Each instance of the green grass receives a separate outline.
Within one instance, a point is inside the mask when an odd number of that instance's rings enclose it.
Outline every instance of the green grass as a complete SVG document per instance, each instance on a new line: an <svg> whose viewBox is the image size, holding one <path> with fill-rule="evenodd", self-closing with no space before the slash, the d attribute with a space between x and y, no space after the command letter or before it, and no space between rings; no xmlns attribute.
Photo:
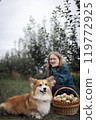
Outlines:
<svg viewBox="0 0 96 120"><path fill-rule="evenodd" d="M0 104L2 102L9 97L13 96L18 95L24 94L30 91L29 81L25 81L21 79L12 80L10 79L1 79L0 82Z"/></svg>
<svg viewBox="0 0 96 120"><path fill-rule="evenodd" d="M13 80L11 79L0 79L0 103L4 102L6 99L12 96L24 94L28 93L31 89L29 84L29 80L24 80L20 78L18 79ZM49 114L45 116L42 120L80 120L79 114L72 116L64 116L56 114L55 114L53 106L51 106L51 109ZM10 119L15 120L36 120L35 118L23 116L17 115L16 116L7 114L6 112L1 109L0 110L0 120L12 120Z"/></svg>

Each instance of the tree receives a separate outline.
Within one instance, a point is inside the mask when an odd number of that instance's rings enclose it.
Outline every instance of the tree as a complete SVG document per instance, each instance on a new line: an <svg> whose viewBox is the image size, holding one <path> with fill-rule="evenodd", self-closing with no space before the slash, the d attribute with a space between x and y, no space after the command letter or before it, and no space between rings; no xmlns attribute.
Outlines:
<svg viewBox="0 0 96 120"><path fill-rule="evenodd" d="M52 18L51 19L51 26L50 41L50 47L49 45L50 51L54 50L52 51L57 51L61 53L62 53L62 51L63 49L65 54L67 49L66 32L65 34L66 28L66 24L64 24L64 26L61 25L59 19L57 19L61 17L58 15L58 11L54 10L52 14L53 14ZM65 57L64 53L63 56L64 57ZM58 8L57 6L56 8Z"/></svg>
<svg viewBox="0 0 96 120"><path fill-rule="evenodd" d="M39 51L37 61L38 67L37 65L38 69L38 73L40 70L45 70L46 64L46 59L48 55L48 50L49 38L49 34L46 29L46 20L43 20L42 25L41 27L39 24L38 29L37 39L38 43L38 51L39 49L38 53Z"/></svg>
<svg viewBox="0 0 96 120"><path fill-rule="evenodd" d="M64 57L67 63L70 67L71 70L76 71L77 69L77 73L80 69L80 48L77 41L78 40L77 27L81 26L79 24L79 22L80 24L79 19L81 17L77 16L81 14L75 15L77 14L73 15L70 8L70 6L71 4L69 0L65 0L64 3L64 5L62 9L60 5L58 7L57 6L55 11L54 9L52 21L53 23L53 27L52 25L53 30L51 39L52 37L51 42L51 47L53 44L53 51L54 49L60 52ZM62 20L65 20L63 26L64 24L64 27L60 26L60 21L59 23L58 18L62 18Z"/></svg>
<svg viewBox="0 0 96 120"><path fill-rule="evenodd" d="M30 62L30 69L31 71L35 71L34 74L37 73L38 73L44 69L45 67L47 52L47 42L49 41L47 41L49 38L49 33L47 33L46 26L46 20L43 20L42 25L43 26L37 25L36 27L35 23L36 24L34 19L31 16L30 18L30 24L28 24L26 28L24 30L25 36L23 40L22 38L23 44L23 56L27 56L24 58L27 58ZM24 54L25 53L27 54ZM28 64L27 65L28 67Z"/></svg>
<svg viewBox="0 0 96 120"><path fill-rule="evenodd" d="M76 72L80 71L80 47L78 43L78 38L77 29L80 25L80 16L79 12L78 14L77 13L74 15L72 15L70 7L71 3L70 4L69 0L66 0L65 3L65 8L66 8L63 12L65 15L67 25L68 29L67 34L67 38L69 42L69 50L67 52L67 58L69 65L71 69L72 70ZM78 8L77 11L78 13L79 11L79 10Z"/></svg>
<svg viewBox="0 0 96 120"><path fill-rule="evenodd" d="M80 10L80 0L74 0L79 10Z"/></svg>

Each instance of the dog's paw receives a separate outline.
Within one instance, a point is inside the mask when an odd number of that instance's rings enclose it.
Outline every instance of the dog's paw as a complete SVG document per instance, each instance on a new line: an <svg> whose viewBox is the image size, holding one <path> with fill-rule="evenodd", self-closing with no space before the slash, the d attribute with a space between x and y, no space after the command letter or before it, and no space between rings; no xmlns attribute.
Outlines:
<svg viewBox="0 0 96 120"><path fill-rule="evenodd" d="M41 119L43 118L39 115L34 117L37 119Z"/></svg>
<svg viewBox="0 0 96 120"><path fill-rule="evenodd" d="M31 112L32 117L38 119L42 119L42 118L39 113Z"/></svg>

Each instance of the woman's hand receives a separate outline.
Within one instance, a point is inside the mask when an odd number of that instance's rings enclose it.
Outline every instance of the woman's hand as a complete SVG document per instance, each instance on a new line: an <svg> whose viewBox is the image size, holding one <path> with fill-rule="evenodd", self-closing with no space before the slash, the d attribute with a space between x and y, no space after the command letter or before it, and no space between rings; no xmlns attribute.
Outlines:
<svg viewBox="0 0 96 120"><path fill-rule="evenodd" d="M56 83L56 80L53 81L53 87Z"/></svg>

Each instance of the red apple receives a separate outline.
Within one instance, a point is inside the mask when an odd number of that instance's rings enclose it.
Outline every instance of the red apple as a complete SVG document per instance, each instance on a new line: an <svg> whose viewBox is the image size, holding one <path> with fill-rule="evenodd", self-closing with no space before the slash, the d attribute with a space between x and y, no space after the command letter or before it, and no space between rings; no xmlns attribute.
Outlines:
<svg viewBox="0 0 96 120"><path fill-rule="evenodd" d="M72 95L71 93L70 96L74 97L73 93Z"/></svg>
<svg viewBox="0 0 96 120"><path fill-rule="evenodd" d="M72 96L69 95L68 98L68 100L72 100Z"/></svg>
<svg viewBox="0 0 96 120"><path fill-rule="evenodd" d="M77 96L76 98L75 96L72 101L75 102L78 100Z"/></svg>
<svg viewBox="0 0 96 120"><path fill-rule="evenodd" d="M68 94L64 93L63 92L62 97L66 97L67 95Z"/></svg>
<svg viewBox="0 0 96 120"><path fill-rule="evenodd" d="M61 98L64 98L64 96L65 95L61 94Z"/></svg>
<svg viewBox="0 0 96 120"><path fill-rule="evenodd" d="M57 97L52 98L55 100L57 100Z"/></svg>
<svg viewBox="0 0 96 120"><path fill-rule="evenodd" d="M57 98L58 101L61 101L61 98Z"/></svg>

